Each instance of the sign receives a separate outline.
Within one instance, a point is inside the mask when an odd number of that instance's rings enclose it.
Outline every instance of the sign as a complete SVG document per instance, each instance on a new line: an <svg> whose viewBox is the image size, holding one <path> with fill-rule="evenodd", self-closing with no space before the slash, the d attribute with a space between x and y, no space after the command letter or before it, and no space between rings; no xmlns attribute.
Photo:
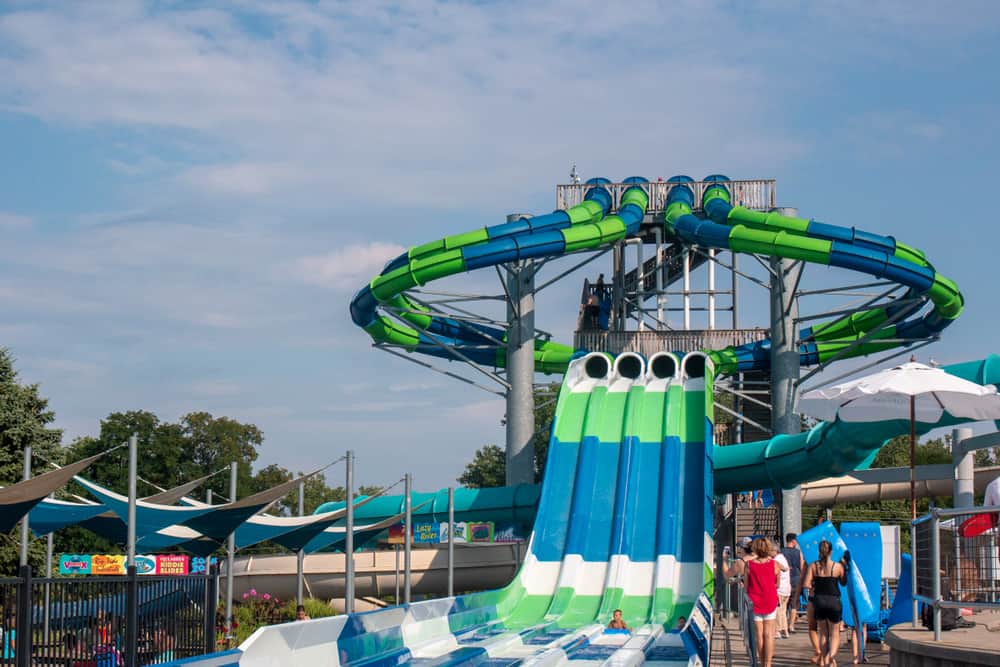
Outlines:
<svg viewBox="0 0 1000 667"><path fill-rule="evenodd" d="M91 555L66 554L62 554L59 560L59 571L60 575L87 575L91 573Z"/></svg>
<svg viewBox="0 0 1000 667"><path fill-rule="evenodd" d="M469 542L476 543L486 543L493 542L494 534L494 524L491 522L483 522L475 523L469 522L466 530Z"/></svg>
<svg viewBox="0 0 1000 667"><path fill-rule="evenodd" d="M468 542L467 535L467 522L456 522L451 528L452 538L455 543L464 543ZM447 527L447 524L442 524L446 527Z"/></svg>
<svg viewBox="0 0 1000 667"><path fill-rule="evenodd" d="M501 543L523 542L525 539L518 524L514 522L495 525L494 542Z"/></svg>
<svg viewBox="0 0 1000 667"><path fill-rule="evenodd" d="M403 524L395 524L397 525L390 526L388 530L388 544L404 544L404 528Z"/></svg>
<svg viewBox="0 0 1000 667"><path fill-rule="evenodd" d="M148 555L136 555L135 562L137 574L142 575L151 575L156 574L157 570L156 563L156 556Z"/></svg>
<svg viewBox="0 0 1000 667"><path fill-rule="evenodd" d="M416 523L414 526L414 533L413 537L415 543L438 543L442 541L441 537L442 533L441 528L441 524L435 523Z"/></svg>
<svg viewBox="0 0 1000 667"><path fill-rule="evenodd" d="M150 555L136 555L135 562L137 575L159 575L180 576L192 574L206 574L208 566L217 564L217 558L193 558L183 554ZM60 554L59 559L59 575L84 575L107 576L126 574L126 555L78 554Z"/></svg>
<svg viewBox="0 0 1000 667"><path fill-rule="evenodd" d="M190 574L208 574L208 568L217 564L217 557L212 557L209 559L202 557L192 557L190 561Z"/></svg>
<svg viewBox="0 0 1000 667"><path fill-rule="evenodd" d="M121 555L91 555L91 574L99 576L114 575L121 575L125 574L125 556Z"/></svg>

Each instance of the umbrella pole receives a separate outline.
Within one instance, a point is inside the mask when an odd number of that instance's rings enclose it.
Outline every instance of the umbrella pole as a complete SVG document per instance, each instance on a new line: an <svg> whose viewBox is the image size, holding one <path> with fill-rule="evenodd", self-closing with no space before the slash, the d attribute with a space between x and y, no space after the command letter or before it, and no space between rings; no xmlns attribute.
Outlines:
<svg viewBox="0 0 1000 667"><path fill-rule="evenodd" d="M910 400L910 492L911 514L911 519L915 519L917 515L916 506L915 479L915 441L916 437L915 428L915 397L911 395Z"/></svg>

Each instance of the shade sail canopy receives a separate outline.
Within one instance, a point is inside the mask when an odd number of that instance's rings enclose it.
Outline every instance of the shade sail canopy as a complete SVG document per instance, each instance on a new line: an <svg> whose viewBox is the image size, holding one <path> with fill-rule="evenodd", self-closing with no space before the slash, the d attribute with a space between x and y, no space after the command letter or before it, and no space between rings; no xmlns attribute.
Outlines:
<svg viewBox="0 0 1000 667"><path fill-rule="evenodd" d="M832 421L837 418L845 422L873 422L897 419L910 420L910 398L914 397L915 421L934 424L945 414L955 417L979 420L1000 420L1000 397L995 386L978 384L955 376L941 369L914 362L911 362L832 387L807 392L800 397L798 407L800 412L827 421Z"/></svg>
<svg viewBox="0 0 1000 667"><path fill-rule="evenodd" d="M236 547L240 549L265 541L273 541L295 552L314 537L346 516L346 507L332 511L300 517L279 517L261 514L253 516L236 529ZM377 499L377 496L357 498L354 504L354 511Z"/></svg>
<svg viewBox="0 0 1000 667"><path fill-rule="evenodd" d="M136 532L137 538L153 533L169 526L180 524L188 520L212 511L212 507L180 507L151 503L139 499L136 504ZM92 495L102 504L112 511L123 521L127 521L128 515L128 497L115 492L87 479L78 476L76 480Z"/></svg>
<svg viewBox="0 0 1000 667"><path fill-rule="evenodd" d="M104 505L97 503L78 503L46 498L34 507L29 514L29 525L33 533L38 536L43 536L67 526L80 524L88 520L109 512Z"/></svg>
<svg viewBox="0 0 1000 667"><path fill-rule="evenodd" d="M193 490L218 473L218 471L167 490L142 498L144 502L163 505L173 505L189 494Z"/></svg>
<svg viewBox="0 0 1000 667"><path fill-rule="evenodd" d="M103 452L30 479L0 489L0 532L8 532L16 525L18 521L49 495L69 482L73 477L107 453Z"/></svg>
<svg viewBox="0 0 1000 667"><path fill-rule="evenodd" d="M207 538L221 541L252 516L296 488L299 482L320 472L316 471L300 478L288 481L264 491L233 502L221 505L171 506L160 505L143 501L136 501L136 533L139 540L171 526L183 526L191 528ZM125 521L128 515L128 498L103 487L91 481L78 477L77 479L85 488Z"/></svg>
<svg viewBox="0 0 1000 667"><path fill-rule="evenodd" d="M301 547L307 554L343 544L346 540L347 528L340 526L334 526L327 529L314 537ZM405 518L405 511L383 519L377 522L355 525L354 535L364 541L389 527L397 524ZM411 508L411 515L426 509L432 501L428 500Z"/></svg>

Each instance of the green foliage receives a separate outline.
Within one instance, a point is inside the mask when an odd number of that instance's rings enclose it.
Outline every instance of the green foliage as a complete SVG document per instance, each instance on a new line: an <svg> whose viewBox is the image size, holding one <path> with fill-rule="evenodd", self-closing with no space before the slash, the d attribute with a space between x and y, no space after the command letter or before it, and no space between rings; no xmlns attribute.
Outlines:
<svg viewBox="0 0 1000 667"><path fill-rule="evenodd" d="M561 385L557 383L551 383L547 387L536 389L535 396L535 428L532 440L532 444L534 448L534 465L536 482L542 481L547 460L548 449L557 403L558 396Z"/></svg>
<svg viewBox="0 0 1000 667"><path fill-rule="evenodd" d="M506 461L504 449L496 445L487 445L476 451L472 462L466 465L465 470L457 479L460 484L472 488L482 488L504 486Z"/></svg>
<svg viewBox="0 0 1000 667"><path fill-rule="evenodd" d="M14 366L14 359L8 349L0 347L0 485L7 485L23 479L23 453L26 446L31 445L36 456L33 465L33 475L49 469L45 461L62 463L61 430L49 427L55 416L48 406L48 400L40 396L37 384L23 385Z"/></svg>
<svg viewBox="0 0 1000 667"><path fill-rule="evenodd" d="M910 446L909 435L894 438L887 442L880 450L873 463L871 468L908 467L910 462ZM916 443L915 452L915 459L916 465L924 465L946 463L952 463L952 458L950 448L950 436Z"/></svg>
<svg viewBox="0 0 1000 667"><path fill-rule="evenodd" d="M335 609L328 603L318 599L312 598L303 598L303 605L310 620L336 615ZM295 620L297 605L295 600L288 600L281 609L282 617L284 621L290 621Z"/></svg>

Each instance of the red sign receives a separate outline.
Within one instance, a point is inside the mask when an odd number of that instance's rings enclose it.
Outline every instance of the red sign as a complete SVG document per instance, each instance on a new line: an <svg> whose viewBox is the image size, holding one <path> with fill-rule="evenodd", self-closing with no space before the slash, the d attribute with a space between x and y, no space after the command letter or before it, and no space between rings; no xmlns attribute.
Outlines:
<svg viewBox="0 0 1000 667"><path fill-rule="evenodd" d="M189 556L180 554L173 554L169 555L161 555L157 556L157 566L156 570L158 575L187 575L189 572Z"/></svg>

